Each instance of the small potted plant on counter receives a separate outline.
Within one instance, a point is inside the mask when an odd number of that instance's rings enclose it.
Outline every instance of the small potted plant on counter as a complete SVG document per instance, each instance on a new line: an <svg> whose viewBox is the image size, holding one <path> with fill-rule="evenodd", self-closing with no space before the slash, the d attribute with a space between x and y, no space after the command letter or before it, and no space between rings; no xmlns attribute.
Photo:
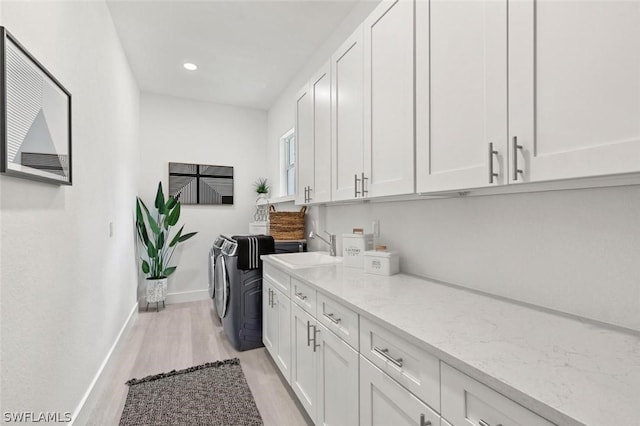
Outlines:
<svg viewBox="0 0 640 426"><path fill-rule="evenodd" d="M270 190L270 185L267 178L263 178L261 177L254 183L255 189L258 195L258 198L268 198L268 194Z"/></svg>
<svg viewBox="0 0 640 426"><path fill-rule="evenodd" d="M179 201L179 195L175 197L171 196L166 200L163 192L161 181L158 186L155 202L156 213L154 217L142 200L137 196L136 203L136 226L138 237L145 250L142 259L141 270L147 276L146 283L146 292L147 310L150 303L156 303L157 311L159 302L165 302L167 291L167 278L176 270L176 266L169 266L173 254L178 244L187 240L194 236L196 232L183 234L184 224L172 237L171 230L177 224L180 217L181 205Z"/></svg>

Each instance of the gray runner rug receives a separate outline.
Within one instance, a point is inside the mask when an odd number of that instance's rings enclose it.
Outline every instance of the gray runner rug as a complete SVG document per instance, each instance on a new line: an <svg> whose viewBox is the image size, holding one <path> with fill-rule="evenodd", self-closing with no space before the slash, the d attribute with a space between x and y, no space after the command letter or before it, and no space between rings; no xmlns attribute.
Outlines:
<svg viewBox="0 0 640 426"><path fill-rule="evenodd" d="M160 374L139 379L132 379L127 382L129 389L124 409L120 421L120 426L152 426L181 425L198 426L263 425L262 420L241 368L239 358L234 358L205 364L187 369Z"/></svg>

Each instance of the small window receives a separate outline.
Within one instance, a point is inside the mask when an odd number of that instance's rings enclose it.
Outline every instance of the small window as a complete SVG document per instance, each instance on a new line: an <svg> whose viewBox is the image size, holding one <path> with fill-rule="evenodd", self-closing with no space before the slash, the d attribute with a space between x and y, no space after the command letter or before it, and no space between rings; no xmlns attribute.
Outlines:
<svg viewBox="0 0 640 426"><path fill-rule="evenodd" d="M282 154L281 161L281 170L282 192L284 196L291 196L295 195L296 188L295 187L295 172L296 154L295 133L293 128L281 137L281 150Z"/></svg>

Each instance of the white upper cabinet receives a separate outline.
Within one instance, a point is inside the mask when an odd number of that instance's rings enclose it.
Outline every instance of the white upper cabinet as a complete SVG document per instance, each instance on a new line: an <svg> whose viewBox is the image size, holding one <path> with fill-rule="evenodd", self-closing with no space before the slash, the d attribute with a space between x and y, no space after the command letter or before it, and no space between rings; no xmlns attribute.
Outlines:
<svg viewBox="0 0 640 426"><path fill-rule="evenodd" d="M427 192L474 188L506 183L507 133L507 0L464 1L432 0L416 2L416 74L417 192Z"/></svg>
<svg viewBox="0 0 640 426"><path fill-rule="evenodd" d="M310 84L313 100L314 170L314 182L308 191L308 202L325 202L331 200L331 88L330 63L326 63L322 68L312 79Z"/></svg>
<svg viewBox="0 0 640 426"><path fill-rule="evenodd" d="M343 44L331 58L331 70L333 95L332 112L333 116L332 159L332 199L337 201L357 198L356 177L361 177L363 170L363 157L364 153L363 138L363 91L364 87L363 30L361 25Z"/></svg>
<svg viewBox="0 0 640 426"><path fill-rule="evenodd" d="M516 184L640 172L640 2L624 0L580 1L569 0L383 0L342 45L296 100L298 153L298 203L323 202L419 193L434 193Z"/></svg>
<svg viewBox="0 0 640 426"><path fill-rule="evenodd" d="M519 0L509 4L509 144L511 161L509 175L509 182L528 182L634 172L640 170L640 1L545 1Z"/></svg>
<svg viewBox="0 0 640 426"><path fill-rule="evenodd" d="M364 130L364 178L360 185L365 197L406 194L414 192L414 52L414 2L407 0L388 1L384 0L364 22Z"/></svg>
<svg viewBox="0 0 640 426"><path fill-rule="evenodd" d="M309 188L313 186L314 172L314 153L313 138L314 134L313 123L313 110L312 95L307 85L300 90L296 99L295 117L296 125L295 127L297 151L296 156L296 171L297 175L296 196L296 204L304 204L308 202L308 198Z"/></svg>
<svg viewBox="0 0 640 426"><path fill-rule="evenodd" d="M296 204L302 204L326 202L331 200L331 88L330 63L327 63L298 94L296 104L296 122L297 162L296 167L298 180L297 187Z"/></svg>

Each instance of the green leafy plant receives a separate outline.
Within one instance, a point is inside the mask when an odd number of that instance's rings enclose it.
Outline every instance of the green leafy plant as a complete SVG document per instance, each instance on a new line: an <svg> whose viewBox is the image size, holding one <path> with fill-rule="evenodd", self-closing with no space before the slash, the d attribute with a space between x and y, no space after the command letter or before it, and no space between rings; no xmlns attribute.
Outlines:
<svg viewBox="0 0 640 426"><path fill-rule="evenodd" d="M160 181L155 199L156 217L152 215L147 207L139 197L136 198L136 226L139 239L145 248L146 259L141 257L142 262L141 269L149 279L161 279L167 277L176 271L176 266L168 266L177 245L193 237L197 232L183 234L184 225L171 237L171 228L177 224L180 217L181 205L179 201L180 194L176 197L170 196L166 201Z"/></svg>
<svg viewBox="0 0 640 426"><path fill-rule="evenodd" d="M268 182L267 178L259 178L254 184L257 193L260 194L266 194L268 193L270 189L270 185Z"/></svg>

